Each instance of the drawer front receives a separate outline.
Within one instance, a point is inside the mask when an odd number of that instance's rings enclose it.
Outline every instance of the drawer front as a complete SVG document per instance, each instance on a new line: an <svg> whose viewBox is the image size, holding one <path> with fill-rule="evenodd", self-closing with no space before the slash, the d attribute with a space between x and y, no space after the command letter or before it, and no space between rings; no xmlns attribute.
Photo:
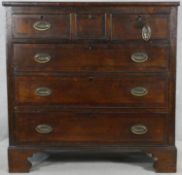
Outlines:
<svg viewBox="0 0 182 175"><path fill-rule="evenodd" d="M160 71L168 69L169 55L169 46L167 45L151 44L144 44L120 44L106 45L102 44L88 45L62 44L64 45L54 44L50 45L46 44L14 44L14 54L13 61L14 67L16 71Z"/></svg>
<svg viewBox="0 0 182 175"><path fill-rule="evenodd" d="M15 99L17 104L31 104L35 105L40 104L57 104L66 105L101 106L119 106L126 107L124 106L147 107L166 107L168 103L168 83L167 79L163 76L132 76L121 74L122 75L108 76L80 76L76 77L70 76L65 77L57 76L20 76L16 77L15 84Z"/></svg>
<svg viewBox="0 0 182 175"><path fill-rule="evenodd" d="M138 144L142 145L153 144L165 144L167 135L166 132L167 124L167 120L166 115L162 114L135 114L113 113L114 114L101 113L97 114L91 113L82 113L60 112L54 112L52 113L17 113L15 116L15 121L14 132L17 143L22 144L24 143L57 145L58 144L72 144L76 143L105 144L119 143L126 144Z"/></svg>
<svg viewBox="0 0 182 175"><path fill-rule="evenodd" d="M34 15L13 15L13 25L14 29L13 32L13 36L15 37L36 38L54 38L69 39L70 37L70 18L69 14L49 15L40 15L36 14Z"/></svg>
<svg viewBox="0 0 182 175"><path fill-rule="evenodd" d="M88 13L77 13L76 15L76 19L75 24L76 22L75 33L75 38L80 39L105 39L107 38L106 27L106 15L104 13L100 14L96 13L90 13L86 12Z"/></svg>
<svg viewBox="0 0 182 175"><path fill-rule="evenodd" d="M147 41L151 39L168 39L169 37L169 29L168 16L166 15L139 15L125 14L127 15L121 14L112 14L112 40L123 40L138 39ZM146 34L146 39L145 37ZM148 34L148 39L147 37Z"/></svg>
<svg viewBox="0 0 182 175"><path fill-rule="evenodd" d="M69 10L66 12L60 12L60 14L35 14L29 15L19 14L15 14L12 16L13 26L13 36L16 38L50 38L57 39L55 38L64 39L73 39L73 40L86 39L93 40L91 39L118 40L141 40L148 41L152 39L169 39L169 16L161 14L143 14L139 15L135 14L126 14L111 12L112 13L99 12L81 12L75 13L73 10L72 14Z"/></svg>

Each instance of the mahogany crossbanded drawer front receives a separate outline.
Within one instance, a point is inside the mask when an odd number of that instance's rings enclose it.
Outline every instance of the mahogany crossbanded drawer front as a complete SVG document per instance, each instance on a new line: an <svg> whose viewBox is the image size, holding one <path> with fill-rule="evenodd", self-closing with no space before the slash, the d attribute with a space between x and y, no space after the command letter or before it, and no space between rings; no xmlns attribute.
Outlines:
<svg viewBox="0 0 182 175"><path fill-rule="evenodd" d="M90 113L80 112L76 113L68 112L50 112L48 113L31 113L15 114L15 128L14 132L17 143L22 144L46 144L60 145L72 143L73 144L80 142L86 142L90 144L96 143L101 144L120 144L134 145L132 144L141 145L147 145L162 144L166 143L166 122L167 114L154 114L142 113L139 117L132 113L127 114L125 113ZM37 120L32 120L35 116ZM137 131L137 127L142 129ZM142 134L140 132L146 133ZM137 135L141 134L140 136Z"/></svg>
<svg viewBox="0 0 182 175"><path fill-rule="evenodd" d="M52 152L50 151L93 153L100 155L114 152L118 153L139 151L152 154L155 159L154 166L157 172L176 172L175 121L175 82L177 10L178 2L134 2L126 3L112 2L108 3L94 2L61 2L48 3L42 2L3 2L7 12L7 59L8 79L9 131L10 143L8 151L10 172L29 172L31 165L27 158L38 152Z"/></svg>
<svg viewBox="0 0 182 175"><path fill-rule="evenodd" d="M66 71L95 71L93 72L100 71L106 72L115 71L119 72L128 71L163 71L168 69L169 63L169 44L154 44L150 43L142 44L144 43L138 44L127 43L125 44L89 44L85 45L81 44L24 44L13 44L13 52L14 58L13 62L15 71L49 71L53 72L57 71L61 72ZM26 57L28 59L23 59Z"/></svg>
<svg viewBox="0 0 182 175"><path fill-rule="evenodd" d="M49 77L45 76L17 76L15 79L15 103L20 104L27 104L38 105L45 104L72 105L76 105L98 107L110 106L121 107L133 107L131 106L140 107L168 107L168 82L165 76L160 76L128 76L124 74L122 75L117 75L109 77L109 75L104 76L82 76L84 77L76 76L78 77L66 76L62 77L54 75Z"/></svg>
<svg viewBox="0 0 182 175"><path fill-rule="evenodd" d="M14 15L12 16L13 20L13 26L14 30L13 31L13 35L15 38L18 37L23 37L28 38L26 37L37 38L49 38L47 37L54 38L61 38L59 39L69 38L70 34L70 19L69 14L57 15L48 15L44 14L43 16L36 14L34 15ZM41 31L45 31L43 33L39 32ZM40 27L45 27L45 29L43 28ZM46 32L46 36L45 34Z"/></svg>

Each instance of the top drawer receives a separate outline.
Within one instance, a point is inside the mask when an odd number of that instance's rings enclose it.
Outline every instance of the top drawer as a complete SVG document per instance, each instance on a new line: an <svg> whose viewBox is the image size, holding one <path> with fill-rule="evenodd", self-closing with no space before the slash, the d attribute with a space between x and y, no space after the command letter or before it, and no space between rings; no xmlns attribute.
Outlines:
<svg viewBox="0 0 182 175"><path fill-rule="evenodd" d="M21 14L13 14L13 38L37 38L44 39L48 38L57 39L80 40L78 39L91 40L141 40L148 41L154 39L168 39L169 35L169 30L168 15L166 14L129 14L118 12L116 13L113 9L113 12L95 12L91 10L86 12L77 12L71 11L67 12L63 12L59 14Z"/></svg>
<svg viewBox="0 0 182 175"><path fill-rule="evenodd" d="M16 38L23 38L21 37L30 38L54 38L69 39L70 35L70 15L68 14L60 14L58 15L13 15L13 25L14 29L13 32L13 36Z"/></svg>
<svg viewBox="0 0 182 175"><path fill-rule="evenodd" d="M124 14L112 14L112 19L111 26L112 32L111 36L112 40L126 40L141 39L147 41L151 39L167 39L169 34L169 30L168 17L167 15L161 15L157 14L153 15L148 15Z"/></svg>
<svg viewBox="0 0 182 175"><path fill-rule="evenodd" d="M73 38L76 39L108 39L108 34L106 24L106 14L102 13L82 13L84 12L75 14L74 22L75 24L73 31Z"/></svg>

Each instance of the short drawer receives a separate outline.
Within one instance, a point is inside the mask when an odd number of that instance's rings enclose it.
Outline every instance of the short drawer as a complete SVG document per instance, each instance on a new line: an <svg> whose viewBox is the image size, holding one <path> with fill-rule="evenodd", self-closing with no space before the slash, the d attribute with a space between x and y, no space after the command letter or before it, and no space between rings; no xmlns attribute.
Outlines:
<svg viewBox="0 0 182 175"><path fill-rule="evenodd" d="M51 145L66 144L82 143L99 144L112 144L116 143L127 144L138 144L142 145L153 144L165 144L167 135L166 131L167 125L167 118L165 114L154 114L144 113L140 114L138 113L134 114L120 113L86 113L56 112L50 113L16 113L14 121L15 121L14 130L15 139L18 144L28 144L26 143L35 144L47 144Z"/></svg>
<svg viewBox="0 0 182 175"><path fill-rule="evenodd" d="M70 16L69 14L49 15L42 15L36 14L34 15L13 15L13 36L16 38L54 38L69 39L70 37Z"/></svg>
<svg viewBox="0 0 182 175"><path fill-rule="evenodd" d="M144 75L136 76L132 76L124 74L117 75L103 76L99 75L91 76L45 76L20 76L16 77L15 82L15 99L17 104L31 104L35 105L40 104L44 105L47 104L75 105L86 106L103 106L138 107L167 107L168 101L168 82L167 78L163 75L152 76L142 76Z"/></svg>
<svg viewBox="0 0 182 175"><path fill-rule="evenodd" d="M112 32L111 36L112 40L133 40L137 39L141 40L148 41L152 39L169 39L169 25L168 21L169 16L167 15L151 15L143 14L139 15L133 14L120 14L118 13L114 14L114 12L111 16L112 20L111 24L112 28Z"/></svg>
<svg viewBox="0 0 182 175"><path fill-rule="evenodd" d="M77 13L75 16L75 36L72 36L76 39L108 39L108 34L106 31L106 14L104 13L96 13L90 12L92 13L86 12L88 13Z"/></svg>
<svg viewBox="0 0 182 175"><path fill-rule="evenodd" d="M145 44L114 44L110 45L102 44L87 45L75 44L50 44L14 44L13 49L14 55L13 59L13 63L15 71L162 71L168 69L169 55L169 46L164 44L153 44L147 43Z"/></svg>

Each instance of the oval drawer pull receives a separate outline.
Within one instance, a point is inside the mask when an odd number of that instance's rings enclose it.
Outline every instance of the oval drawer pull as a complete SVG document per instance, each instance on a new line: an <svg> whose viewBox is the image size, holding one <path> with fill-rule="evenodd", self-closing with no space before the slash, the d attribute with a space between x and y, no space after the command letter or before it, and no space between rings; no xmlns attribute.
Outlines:
<svg viewBox="0 0 182 175"><path fill-rule="evenodd" d="M147 53L141 52L136 52L131 55L131 59L133 62L140 63L146 62L148 60L148 56Z"/></svg>
<svg viewBox="0 0 182 175"><path fill-rule="evenodd" d="M130 129L133 134L140 135L146 134L148 131L147 127L145 125L139 124L135 124L137 125L133 125Z"/></svg>
<svg viewBox="0 0 182 175"><path fill-rule="evenodd" d="M43 64L41 63L46 63L50 61L51 60L51 56L49 54L45 53L37 53L34 57L35 62L39 63Z"/></svg>
<svg viewBox="0 0 182 175"><path fill-rule="evenodd" d="M51 24L49 22L45 21L38 21L33 24L33 28L38 31L45 31L50 29L51 28Z"/></svg>
<svg viewBox="0 0 182 175"><path fill-rule="evenodd" d="M35 94L39 96L48 96L52 94L52 93L51 89L50 89L46 87L40 87L35 90Z"/></svg>
<svg viewBox="0 0 182 175"><path fill-rule="evenodd" d="M148 90L146 88L142 87L136 87L131 89L131 94L134 96L140 96L138 97L143 96L144 96L148 94Z"/></svg>
<svg viewBox="0 0 182 175"><path fill-rule="evenodd" d="M150 40L151 36L151 31L152 33L150 26L148 25L144 25L142 28L142 36L143 40L147 41Z"/></svg>
<svg viewBox="0 0 182 175"><path fill-rule="evenodd" d="M36 131L37 132L41 134L48 134L52 132L53 130L53 129L50 125L44 124L39 124L41 125L37 125L35 129Z"/></svg>

